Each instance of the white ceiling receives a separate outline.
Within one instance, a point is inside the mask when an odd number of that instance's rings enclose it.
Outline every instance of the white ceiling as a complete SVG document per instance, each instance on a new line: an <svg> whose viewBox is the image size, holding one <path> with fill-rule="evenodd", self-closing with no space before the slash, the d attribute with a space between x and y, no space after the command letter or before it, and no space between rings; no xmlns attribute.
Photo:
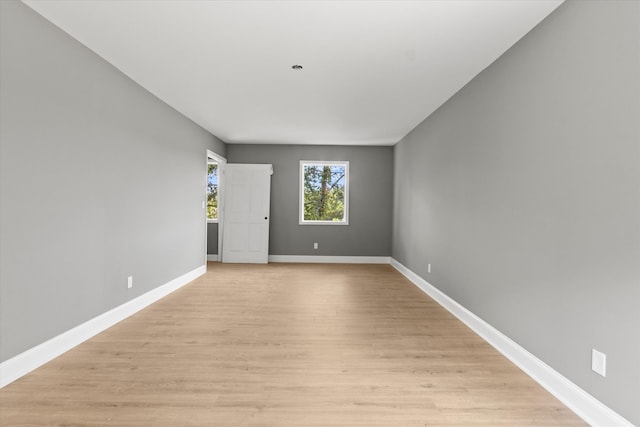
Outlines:
<svg viewBox="0 0 640 427"><path fill-rule="evenodd" d="M558 0L292 1L115 0L22 0L29 6L88 47L165 102L228 143L262 143L384 145L394 144L404 136L562 3ZM294 64L303 65L303 71L291 70Z"/></svg>

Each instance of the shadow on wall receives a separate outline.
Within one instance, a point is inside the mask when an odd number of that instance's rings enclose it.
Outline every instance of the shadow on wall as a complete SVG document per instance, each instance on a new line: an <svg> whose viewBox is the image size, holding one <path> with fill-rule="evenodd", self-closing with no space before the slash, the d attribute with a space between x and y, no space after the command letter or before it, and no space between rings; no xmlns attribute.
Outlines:
<svg viewBox="0 0 640 427"><path fill-rule="evenodd" d="M213 255L218 254L218 223L209 222L207 225L207 255Z"/></svg>

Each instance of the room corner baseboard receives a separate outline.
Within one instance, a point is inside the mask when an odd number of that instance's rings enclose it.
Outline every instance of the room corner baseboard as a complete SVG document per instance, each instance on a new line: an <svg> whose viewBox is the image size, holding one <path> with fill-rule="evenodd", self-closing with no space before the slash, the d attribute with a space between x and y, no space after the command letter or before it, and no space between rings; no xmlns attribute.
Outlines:
<svg viewBox="0 0 640 427"><path fill-rule="evenodd" d="M218 261L218 254L207 254L206 259L208 261Z"/></svg>
<svg viewBox="0 0 640 427"><path fill-rule="evenodd" d="M582 389L486 322L423 279L415 273L393 258L390 258L390 264L410 281L451 313L542 386L586 422L593 426L612 427L616 426L627 427L634 427L631 423Z"/></svg>
<svg viewBox="0 0 640 427"><path fill-rule="evenodd" d="M390 257L380 256L326 256L304 255L269 255L268 260L269 262L280 263L340 263L363 264L389 264L391 259Z"/></svg>
<svg viewBox="0 0 640 427"><path fill-rule="evenodd" d="M110 327L150 305L202 275L206 272L206 266L203 265L175 279L102 314L20 354L0 363L0 388L7 385Z"/></svg>

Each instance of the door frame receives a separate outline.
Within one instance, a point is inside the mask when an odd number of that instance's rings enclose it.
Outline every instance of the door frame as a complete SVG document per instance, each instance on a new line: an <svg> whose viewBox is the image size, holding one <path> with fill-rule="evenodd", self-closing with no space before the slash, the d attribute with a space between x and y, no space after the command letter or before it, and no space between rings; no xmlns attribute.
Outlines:
<svg viewBox="0 0 640 427"><path fill-rule="evenodd" d="M218 240L217 261L222 262L223 228L224 206L224 191L225 187L224 182L224 175L228 159L208 149L206 151L206 163L205 170L208 170L208 165L210 160L214 160L218 165L218 217L217 221L218 225ZM205 214L204 212L206 226L205 229L205 260L208 260L207 247L207 239L208 229L207 212L205 207ZM205 185L205 200L206 202L207 190Z"/></svg>

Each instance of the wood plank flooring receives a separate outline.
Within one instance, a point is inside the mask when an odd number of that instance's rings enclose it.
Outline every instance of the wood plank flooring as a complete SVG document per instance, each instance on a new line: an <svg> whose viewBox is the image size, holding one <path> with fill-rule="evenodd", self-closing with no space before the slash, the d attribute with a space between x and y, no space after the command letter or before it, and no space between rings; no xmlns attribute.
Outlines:
<svg viewBox="0 0 640 427"><path fill-rule="evenodd" d="M541 387L388 265L341 265L293 264L241 265L210 263L204 276L26 376L0 390L0 422L2 426L402 426L574 426L585 424Z"/></svg>

